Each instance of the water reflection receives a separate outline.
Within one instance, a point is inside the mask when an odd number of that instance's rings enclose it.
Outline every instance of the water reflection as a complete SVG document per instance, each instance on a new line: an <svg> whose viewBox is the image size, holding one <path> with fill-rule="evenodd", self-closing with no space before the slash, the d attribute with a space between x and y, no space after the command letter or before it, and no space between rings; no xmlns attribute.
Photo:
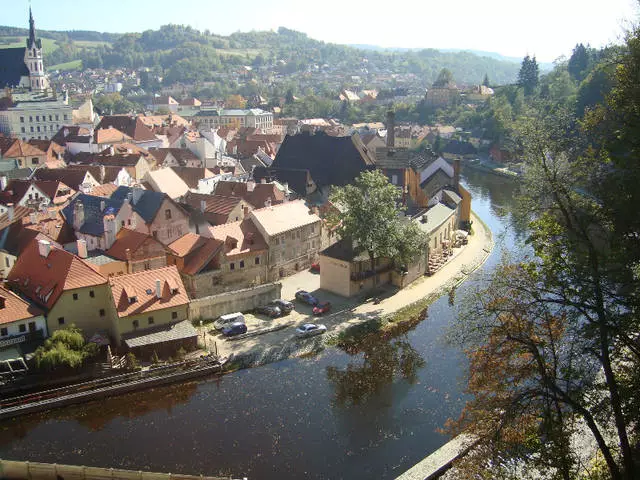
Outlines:
<svg viewBox="0 0 640 480"><path fill-rule="evenodd" d="M418 370L425 366L425 360L409 341L407 333L415 325L409 325L388 335L370 334L360 340L341 345L342 349L350 355L359 357L357 362L350 362L344 369L329 365L326 369L327 378L335 389L334 402L337 406L358 405L374 396L378 396L399 378L411 384L417 383L418 375Z"/></svg>

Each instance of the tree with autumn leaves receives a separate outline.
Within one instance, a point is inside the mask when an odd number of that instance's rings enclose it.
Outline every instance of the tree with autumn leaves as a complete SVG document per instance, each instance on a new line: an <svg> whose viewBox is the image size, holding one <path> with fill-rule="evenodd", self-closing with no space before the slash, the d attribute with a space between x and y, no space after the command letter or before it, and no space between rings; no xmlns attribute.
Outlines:
<svg viewBox="0 0 640 480"><path fill-rule="evenodd" d="M470 298L455 328L455 340L464 348L469 360L468 390L474 397L458 420L449 423L451 433L470 433L478 439L478 447L461 464L461 472L480 478L513 475L515 458L521 460L520 466L538 468L546 478L570 479L598 473L608 479L638 479L640 443L640 312L640 216L637 212L640 199L640 61L640 36L637 30L629 35L626 51L620 56L612 81L613 87L603 103L579 118L559 105L537 103L518 122L518 141L524 153L526 172L516 217L529 228L527 241L533 256L503 262L487 286ZM597 446L600 465L583 465L574 442L577 431L591 436Z"/></svg>

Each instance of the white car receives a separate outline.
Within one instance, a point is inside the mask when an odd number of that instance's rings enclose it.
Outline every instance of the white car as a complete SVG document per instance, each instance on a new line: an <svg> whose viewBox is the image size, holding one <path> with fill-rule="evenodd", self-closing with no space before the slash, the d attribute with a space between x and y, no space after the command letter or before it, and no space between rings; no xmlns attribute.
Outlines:
<svg viewBox="0 0 640 480"><path fill-rule="evenodd" d="M236 322L245 323L245 319L243 314L239 312L235 312L237 313L233 313L220 316L213 324L213 325L216 330L220 330L231 325Z"/></svg>
<svg viewBox="0 0 640 480"><path fill-rule="evenodd" d="M325 333L327 329L325 325L319 324L308 323L302 325L296 329L296 336L301 337L309 337Z"/></svg>

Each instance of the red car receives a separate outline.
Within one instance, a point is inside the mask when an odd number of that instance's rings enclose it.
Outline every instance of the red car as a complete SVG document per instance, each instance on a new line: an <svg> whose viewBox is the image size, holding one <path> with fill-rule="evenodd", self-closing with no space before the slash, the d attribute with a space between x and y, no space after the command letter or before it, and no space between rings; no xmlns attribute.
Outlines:
<svg viewBox="0 0 640 480"><path fill-rule="evenodd" d="M320 271L320 266L319 262L317 262L311 264L310 271L314 273L319 273Z"/></svg>
<svg viewBox="0 0 640 480"><path fill-rule="evenodd" d="M321 315L330 311L331 309L331 303L329 302L326 302L322 303L318 303L313 309L313 314L316 315Z"/></svg>

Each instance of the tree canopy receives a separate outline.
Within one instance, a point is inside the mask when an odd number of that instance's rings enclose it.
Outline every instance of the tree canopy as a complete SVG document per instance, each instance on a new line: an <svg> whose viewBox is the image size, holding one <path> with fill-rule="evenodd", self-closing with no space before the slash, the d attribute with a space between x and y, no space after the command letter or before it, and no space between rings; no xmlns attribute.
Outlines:
<svg viewBox="0 0 640 480"><path fill-rule="evenodd" d="M525 95L531 95L537 86L539 81L539 68L535 56L531 58L528 54L523 60L518 76L518 85L524 88Z"/></svg>
<svg viewBox="0 0 640 480"><path fill-rule="evenodd" d="M86 360L96 355L98 351L98 346L94 343L85 343L81 330L73 325L63 329L57 330L45 341L44 345L38 348L35 353L34 359L37 367L44 370L53 370L60 367L66 367L74 369L78 368L83 365Z"/></svg>

